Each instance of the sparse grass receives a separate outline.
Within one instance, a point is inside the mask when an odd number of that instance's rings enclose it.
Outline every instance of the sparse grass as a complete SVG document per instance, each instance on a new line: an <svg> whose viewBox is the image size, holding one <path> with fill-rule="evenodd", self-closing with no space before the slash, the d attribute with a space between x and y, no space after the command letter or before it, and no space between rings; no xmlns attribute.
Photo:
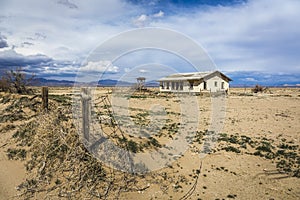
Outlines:
<svg viewBox="0 0 300 200"><path fill-rule="evenodd" d="M288 143L285 138L281 139L281 143L276 146L274 144L273 146L274 140L269 139L264 137L260 139L253 139L247 136L229 135L225 133L221 133L218 139L219 142L225 142L225 147L222 147L221 149L229 152L242 153L240 146L248 154L250 154L272 160L276 160L278 170L280 170L288 173L292 176L299 177L300 179L299 167L300 169L300 164L299 145L292 145L292 143ZM247 145L251 146L255 151L247 150Z"/></svg>
<svg viewBox="0 0 300 200"><path fill-rule="evenodd" d="M49 99L51 99L57 102L58 103L59 103L65 106L70 106L71 104L71 97L67 95L57 95L51 94L47 97L49 97Z"/></svg>
<svg viewBox="0 0 300 200"><path fill-rule="evenodd" d="M34 120L30 122L25 124L26 125L20 126L20 128L11 136L17 140L18 141L18 145L23 146L31 146L32 143L34 139L34 137L36 133L37 122Z"/></svg>
<svg viewBox="0 0 300 200"><path fill-rule="evenodd" d="M13 124L7 124L4 128L0 129L0 133L2 133L12 130L13 130L17 127Z"/></svg>
<svg viewBox="0 0 300 200"><path fill-rule="evenodd" d="M28 113L26 113L25 114L24 109L27 108L33 112L33 113L37 112L40 102L33 98L29 98L28 96L20 96L16 95L13 97L12 95L8 95L8 98L11 98L15 100L4 101L7 103L11 103L0 113L0 123L8 122L12 122L19 121L27 120L35 116L36 115L28 115Z"/></svg>

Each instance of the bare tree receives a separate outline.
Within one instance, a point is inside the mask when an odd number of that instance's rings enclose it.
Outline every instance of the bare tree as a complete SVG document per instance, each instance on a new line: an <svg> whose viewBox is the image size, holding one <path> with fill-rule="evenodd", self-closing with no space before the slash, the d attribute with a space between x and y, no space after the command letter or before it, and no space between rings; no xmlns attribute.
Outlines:
<svg viewBox="0 0 300 200"><path fill-rule="evenodd" d="M4 75L1 77L0 84L1 84L0 89L3 91L8 91L12 93L25 94L33 93L32 92L32 90L27 87L33 82L35 75L33 74L29 76L25 73L21 67L19 67L15 70L6 71Z"/></svg>
<svg viewBox="0 0 300 200"><path fill-rule="evenodd" d="M9 84L7 80L3 75L0 80L0 91L4 91L5 92L9 91Z"/></svg>

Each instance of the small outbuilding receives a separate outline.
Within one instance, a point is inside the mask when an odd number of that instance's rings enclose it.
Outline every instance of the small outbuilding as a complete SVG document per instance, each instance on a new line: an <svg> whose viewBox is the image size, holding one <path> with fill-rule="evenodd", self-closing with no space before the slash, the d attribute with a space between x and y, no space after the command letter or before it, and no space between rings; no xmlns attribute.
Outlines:
<svg viewBox="0 0 300 200"><path fill-rule="evenodd" d="M216 92L223 91L228 92L229 88L229 82L232 81L231 79L222 73L218 71L215 71L211 72L205 72L183 73L179 73L170 75L160 79L158 81L160 84L159 89L160 87L160 92L180 92L184 93L185 92L200 93L206 91L212 92Z"/></svg>

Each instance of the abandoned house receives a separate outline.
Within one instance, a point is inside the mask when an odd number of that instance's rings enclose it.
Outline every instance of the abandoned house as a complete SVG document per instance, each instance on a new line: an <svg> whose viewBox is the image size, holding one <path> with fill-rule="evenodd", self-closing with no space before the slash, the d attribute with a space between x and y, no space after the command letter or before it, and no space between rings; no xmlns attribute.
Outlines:
<svg viewBox="0 0 300 200"><path fill-rule="evenodd" d="M211 72L205 72L183 73L179 73L170 75L160 79L158 81L160 84L160 91L163 92L187 92L198 93L206 91L213 92L225 91L228 92L229 88L229 82L232 81L231 79L222 73L218 71L215 71Z"/></svg>

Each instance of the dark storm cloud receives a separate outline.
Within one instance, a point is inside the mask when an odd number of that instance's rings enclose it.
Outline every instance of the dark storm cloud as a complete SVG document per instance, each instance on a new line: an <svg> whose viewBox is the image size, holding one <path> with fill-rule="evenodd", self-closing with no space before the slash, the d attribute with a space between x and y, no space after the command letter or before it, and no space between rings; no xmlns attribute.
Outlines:
<svg viewBox="0 0 300 200"><path fill-rule="evenodd" d="M44 64L50 63L53 59L48 57L45 55L39 54L27 56L21 55L23 54L18 54L18 53L11 49L12 50L8 50L0 52L0 68L22 67L27 66L38 66Z"/></svg>
<svg viewBox="0 0 300 200"><path fill-rule="evenodd" d="M45 55L39 54L27 56L17 53L13 49L0 52L0 75L9 70L14 70L18 67L22 67L25 72L34 74L38 77L42 77L46 78L51 77L64 77L69 78L76 77L77 70L80 64L70 61L66 61L56 60Z"/></svg>

